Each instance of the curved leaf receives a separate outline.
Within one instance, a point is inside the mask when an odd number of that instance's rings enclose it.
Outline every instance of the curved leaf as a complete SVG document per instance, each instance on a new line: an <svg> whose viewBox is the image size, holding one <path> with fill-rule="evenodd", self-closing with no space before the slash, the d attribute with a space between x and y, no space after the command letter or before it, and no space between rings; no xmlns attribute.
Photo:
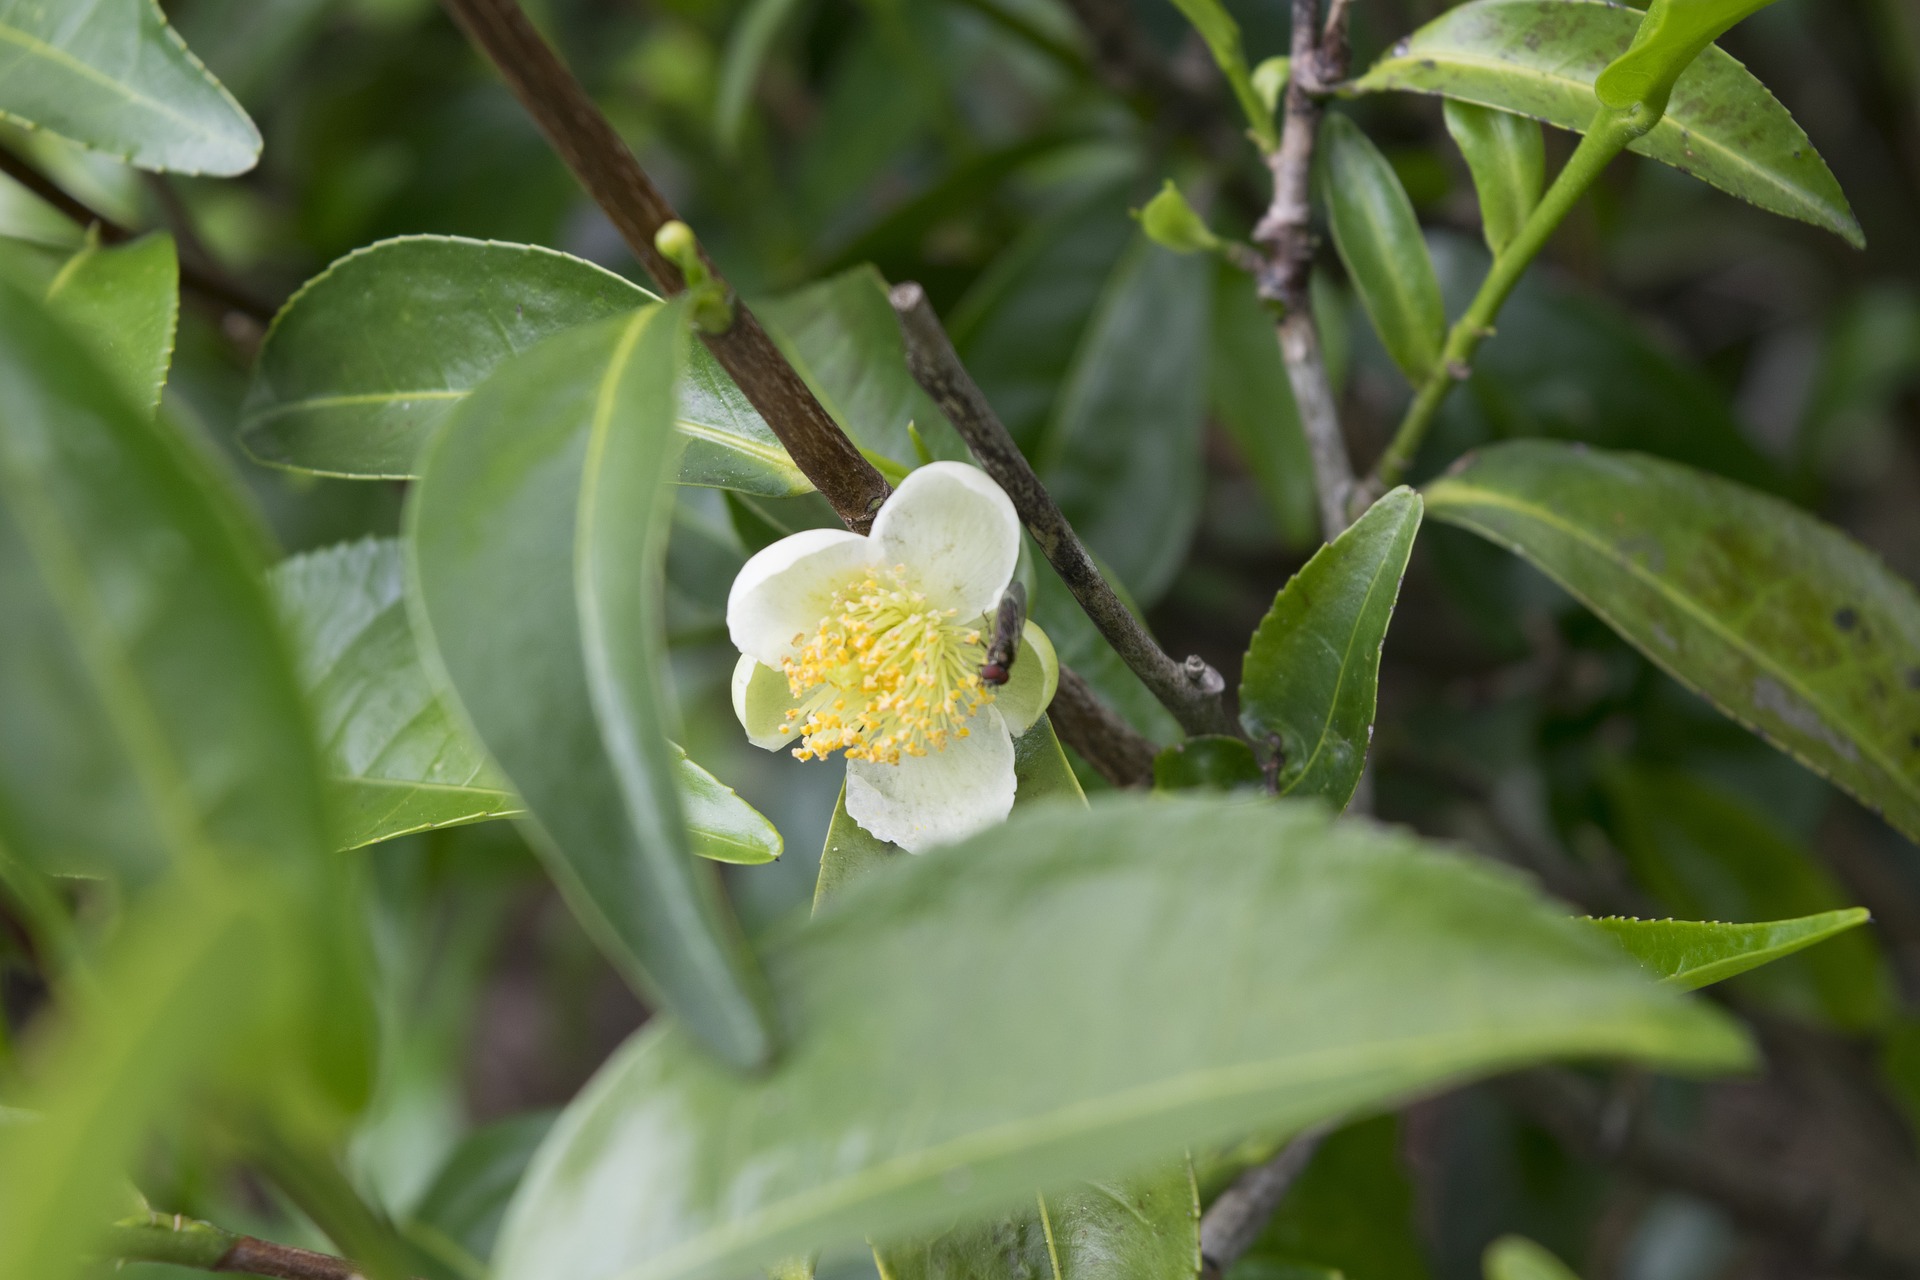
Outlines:
<svg viewBox="0 0 1920 1280"><path fill-rule="evenodd" d="M1329 114L1320 130L1319 184L1338 253L1382 344L1411 383L1420 383L1438 361L1445 338L1446 318L1437 277L1410 200L1390 164L1356 124L1343 115Z"/></svg>
<svg viewBox="0 0 1920 1280"><path fill-rule="evenodd" d="M1635 919L1612 917L1591 921L1664 982L1684 990L1694 990L1736 976L1819 943L1865 923L1870 917L1864 908L1853 908L1790 920L1751 924Z"/></svg>
<svg viewBox="0 0 1920 1280"><path fill-rule="evenodd" d="M1349 88L1356 93L1402 90L1438 94L1529 116L1564 129L1584 132L1597 110L1594 80L1632 41L1643 17L1636 10L1592 0L1474 0L1450 10L1397 45ZM1756 78L1724 51L1710 45L1679 79L1664 118L1628 149L1677 168L1764 209L1832 230L1859 248L1865 241L1838 183L1794 119Z"/></svg>
<svg viewBox="0 0 1920 1280"><path fill-rule="evenodd" d="M1653 0L1629 50L1606 68L1596 81L1596 96L1608 106L1621 110L1641 104L1663 110L1678 76L1721 34L1775 0Z"/></svg>
<svg viewBox="0 0 1920 1280"><path fill-rule="evenodd" d="M104 247L94 234L71 256L26 241L0 240L0 262L20 284L38 294L53 313L67 321L100 362L119 381L131 401L149 410L158 404L173 353L179 305L178 262L172 238L165 233L153 233L124 244Z"/></svg>
<svg viewBox="0 0 1920 1280"><path fill-rule="evenodd" d="M0 115L32 127L40 127L144 169L231 177L254 167L262 140L252 121L168 25L156 0L93 0L82 5L41 0L0 0Z"/></svg>
<svg viewBox="0 0 1920 1280"><path fill-rule="evenodd" d="M557 332L631 311L652 299L651 293L591 263L543 248L438 236L411 236L383 241L343 257L296 292L270 326L241 416L241 444L261 463L347 479L406 479L417 474L417 456L439 422L502 361ZM783 497L811 489L739 390L703 348L693 352L682 382L678 426L689 441L682 463L681 482Z"/></svg>
<svg viewBox="0 0 1920 1280"><path fill-rule="evenodd" d="M1427 488L1432 515L1475 532L1519 554L1572 593L1656 664L1740 722L1847 790L1911 837L1920 838L1920 600L1868 550L1791 505L1716 477L1654 458L1524 440L1487 449Z"/></svg>
<svg viewBox="0 0 1920 1280"><path fill-rule="evenodd" d="M406 613L404 549L396 539L367 539L289 558L269 575L309 701L313 706L335 795L336 843L345 850L431 829L520 815L524 808L465 725L447 710L424 669ZM781 838L771 823L682 753L677 764L680 792L696 854L724 862L765 863L780 856Z"/></svg>
<svg viewBox="0 0 1920 1280"><path fill-rule="evenodd" d="M1271 743L1280 754L1279 793L1318 796L1344 808L1359 783L1372 733L1381 650L1424 508L1420 496L1404 486L1382 497L1361 519L1323 549L1278 593L1274 605L1253 636L1244 662L1239 698L1242 722L1256 741Z"/></svg>
<svg viewBox="0 0 1920 1280"><path fill-rule="evenodd" d="M530 807L529 834L575 913L627 979L672 1007L711 1045L736 1064L762 1061L771 1047L753 968L708 874L694 864L671 774L663 724L631 722L634 690L604 657L606 608L617 608L642 661L658 652L658 588L666 507L625 450L652 450L654 467L671 458L672 396L681 312L657 306L563 334L507 361L453 414L428 448L408 512L413 564L408 599L415 626L485 745ZM620 566L636 602L588 605L580 589L606 590L597 570L603 485L625 485L623 518L634 526ZM626 444L610 459L604 442L616 426Z"/></svg>
<svg viewBox="0 0 1920 1280"><path fill-rule="evenodd" d="M1511 242L1539 202L1544 186L1545 159L1542 132L1538 122L1512 113L1449 97L1443 104L1445 124L1469 166L1482 213L1484 237L1490 250L1497 255Z"/></svg>
<svg viewBox="0 0 1920 1280"><path fill-rule="evenodd" d="M1735 1066L1748 1058L1740 1033L1716 1011L1654 985L1608 941L1539 899L1519 879L1371 825L1337 823L1317 805L1156 797L1105 797L1090 811L1054 805L845 889L806 925L768 942L767 962L788 1020L803 1031L772 1072L751 1077L713 1071L682 1029L665 1020L637 1034L564 1114L511 1207L494 1262L500 1280L686 1280L739 1276L755 1265L818 1247L834 1252L1024 1205L1034 1188L1097 1176L1250 1130L1288 1131L1338 1113L1372 1108L1473 1075L1561 1055L1623 1054L1685 1070ZM1271 981L1220 982L1221 973L1275 975Z"/></svg>

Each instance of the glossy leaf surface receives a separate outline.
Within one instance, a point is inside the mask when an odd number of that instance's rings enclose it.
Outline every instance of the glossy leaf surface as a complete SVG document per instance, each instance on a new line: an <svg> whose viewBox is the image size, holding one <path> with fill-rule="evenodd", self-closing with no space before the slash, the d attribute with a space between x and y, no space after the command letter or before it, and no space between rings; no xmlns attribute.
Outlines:
<svg viewBox="0 0 1920 1280"><path fill-rule="evenodd" d="M1596 96L1608 106L1621 109L1639 105L1662 110L1677 78L1711 42L1742 20L1775 0L1653 0L1629 50L1607 68L1596 81Z"/></svg>
<svg viewBox="0 0 1920 1280"><path fill-rule="evenodd" d="M1540 125L1530 118L1450 97L1443 103L1446 126L1466 161L1471 172L1482 215L1484 237L1490 250L1496 255L1510 243L1539 202L1544 186L1545 164L1544 144Z"/></svg>
<svg viewBox="0 0 1920 1280"><path fill-rule="evenodd" d="M1359 127L1344 115L1329 114L1320 130L1319 184L1338 253L1383 346L1411 383L1419 383L1438 360L1445 336L1446 319L1437 277L1411 203L1391 165Z"/></svg>
<svg viewBox="0 0 1920 1280"><path fill-rule="evenodd" d="M1621 1054L1693 1070L1745 1062L1742 1037L1716 1012L1657 987L1607 940L1537 898L1517 879L1369 825L1336 823L1316 805L1156 797L1105 798L1090 811L1054 805L846 888L803 927L768 943L767 960L794 1042L771 1073L750 1077L714 1071L679 1027L660 1022L631 1040L563 1116L511 1209L494 1265L502 1280L725 1277L810 1248L857 1249L861 1236L899 1237L1023 1205L1034 1188L1107 1173L1254 1128L1285 1132L1331 1114L1381 1105L1460 1078L1559 1055ZM1220 973L1284 973L1284 981L1221 984Z"/></svg>
<svg viewBox="0 0 1920 1280"><path fill-rule="evenodd" d="M1186 739L1162 750L1154 760L1154 787L1158 790L1177 790L1199 788L1226 790L1259 785L1263 780L1263 773L1252 748L1238 738L1211 735Z"/></svg>
<svg viewBox="0 0 1920 1280"><path fill-rule="evenodd" d="M1524 440L1487 449L1427 488L1433 516L1471 530L1519 554L1577 597L1659 666L1740 722L1845 788L1910 836L1920 837L1920 600L1868 550L1795 507L1713 476L1647 457Z"/></svg>
<svg viewBox="0 0 1920 1280"><path fill-rule="evenodd" d="M334 792L337 845L348 850L415 832L522 814L523 806L462 721L448 710L423 665L406 613L404 550L396 540L370 539L292 558L274 569L271 582L318 725ZM769 822L710 774L680 753L677 764L680 793L695 853L720 861L763 864L779 856L782 839Z"/></svg>
<svg viewBox="0 0 1920 1280"><path fill-rule="evenodd" d="M0 297L0 523L0 707L11 730L0 744L0 842L48 872L149 878L166 869L182 849L205 849L256 857L318 841L326 823L306 714L233 500L193 446L139 411L68 327L51 323L40 302L6 286Z"/></svg>
<svg viewBox="0 0 1920 1280"><path fill-rule="evenodd" d="M1315 556L1282 590L1252 639L1244 662L1239 698L1242 722L1256 741L1273 745L1282 758L1277 783L1281 793L1321 797L1342 808L1350 799L1364 769L1376 704L1381 650L1424 508L1419 494L1402 487L1382 497L1361 519Z"/></svg>
<svg viewBox="0 0 1920 1280"><path fill-rule="evenodd" d="M1716 983L1818 944L1865 923L1869 917L1864 908L1853 908L1790 920L1750 924L1664 920L1646 920L1611 917L1592 921L1664 982L1688 991Z"/></svg>
<svg viewBox="0 0 1920 1280"><path fill-rule="evenodd" d="M665 725L635 717L650 699L607 663L608 628L618 625L643 661L659 651L658 587L666 511L665 496L646 487L644 466L622 452L608 460L604 440L617 427L630 447L670 459L679 312L651 307L561 336L503 364L455 413L431 446L409 512L413 562L410 608L467 716L532 813L528 831L572 909L626 979L676 1010L716 1049L733 1062L761 1061L771 1048L755 975L710 877L694 864L672 779ZM626 485L624 515L639 545L620 545L626 588L638 598L589 610L582 591L601 591L603 485Z"/></svg>
<svg viewBox="0 0 1920 1280"><path fill-rule="evenodd" d="M241 440L253 457L268 464L331 476L402 479L416 475L419 452L439 422L503 360L560 331L631 311L653 296L623 278L585 261L546 249L449 237L413 236L384 241L347 255L305 285L277 316L265 340L242 417ZM703 347L692 354L680 390L678 429L688 438L680 480L768 496L802 493L810 488L758 415Z"/></svg>
<svg viewBox="0 0 1920 1280"><path fill-rule="evenodd" d="M1357 93L1402 90L1438 94L1526 115L1564 129L1585 131L1597 110L1594 79L1632 41L1642 18L1635 10L1591 0L1474 0L1452 9L1399 44L1350 87ZM1718 47L1710 47L1680 76L1664 118L1628 149L1677 168L1762 208L1828 228L1859 247L1865 242L1843 192L1801 128L1758 79Z"/></svg>
<svg viewBox="0 0 1920 1280"><path fill-rule="evenodd" d="M94 0L90 3L67 3L63 0L0 0L0 115L30 127L39 127L144 169L231 177L254 167L262 140L252 121L171 29L155 0Z"/></svg>

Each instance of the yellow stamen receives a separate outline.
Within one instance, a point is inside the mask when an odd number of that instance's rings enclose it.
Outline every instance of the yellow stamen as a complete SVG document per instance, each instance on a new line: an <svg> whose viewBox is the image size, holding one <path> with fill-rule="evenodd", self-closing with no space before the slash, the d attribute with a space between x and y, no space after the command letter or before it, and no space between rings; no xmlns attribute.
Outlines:
<svg viewBox="0 0 1920 1280"><path fill-rule="evenodd" d="M830 614L822 618L812 638L796 637L799 653L781 664L799 708L787 712L788 719L800 718L801 749L794 756L802 760L823 758L835 750L844 750L847 758L891 764L944 749L950 738L967 738L966 720L994 697L977 676L985 655L976 618L957 623L953 611L926 609L924 595L906 588L904 565L863 576L833 595Z"/></svg>

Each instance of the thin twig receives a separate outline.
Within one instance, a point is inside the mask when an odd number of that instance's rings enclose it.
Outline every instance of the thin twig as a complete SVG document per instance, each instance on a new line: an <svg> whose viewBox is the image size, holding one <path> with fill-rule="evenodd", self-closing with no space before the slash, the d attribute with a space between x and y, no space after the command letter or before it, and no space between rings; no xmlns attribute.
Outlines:
<svg viewBox="0 0 1920 1280"><path fill-rule="evenodd" d="M1263 1232L1297 1180L1303 1174L1324 1140L1336 1126L1326 1121L1297 1135L1269 1160L1242 1173L1208 1208L1200 1223L1201 1280L1218 1280L1243 1256Z"/></svg>
<svg viewBox="0 0 1920 1280"><path fill-rule="evenodd" d="M1823 1271L1885 1280L1912 1280L1920 1275L1920 1225L1908 1218L1897 1222L1863 1219L1858 1206L1843 1200L1817 1182L1788 1183L1768 1164L1722 1156L1699 1144L1678 1142L1646 1129L1636 1111L1621 1114L1588 1082L1565 1070L1538 1069L1510 1077L1500 1084L1503 1096L1570 1147L1602 1163L1612 1164L1661 1185L1687 1192L1714 1203L1748 1231L1784 1243Z"/></svg>
<svg viewBox="0 0 1920 1280"><path fill-rule="evenodd" d="M634 255L665 292L676 295L687 287L681 271L655 248L655 233L678 216L606 117L526 17L516 0L441 0L445 9L493 64L585 190L604 211ZM722 334L701 334L707 346L769 426L798 467L827 498L848 528L865 533L890 490L886 480L837 426L744 304L735 302L733 324ZM722 279L702 248L701 256L715 280Z"/></svg>
<svg viewBox="0 0 1920 1280"><path fill-rule="evenodd" d="M1292 73L1287 89L1281 143L1266 159L1273 176L1273 201L1252 234L1268 252L1258 279L1261 297L1280 309L1277 337L1314 465L1324 536L1330 541L1348 526L1348 503L1355 479L1313 313L1309 284L1313 252L1310 194L1313 156L1325 88L1346 74L1346 2L1334 0L1323 39L1316 0L1293 0Z"/></svg>
<svg viewBox="0 0 1920 1280"><path fill-rule="evenodd" d="M140 233L113 220L72 195L12 150L0 145L0 171L81 228L98 226L101 239L108 243L120 243L136 238ZM203 267L184 255L179 265L180 281L185 288L225 307L262 322L270 320L277 308L217 271Z"/></svg>
<svg viewBox="0 0 1920 1280"><path fill-rule="evenodd" d="M119 1261L154 1262L212 1272L238 1273L280 1280L366 1280L355 1264L338 1257L233 1233L205 1222L155 1213L144 1223L123 1223L110 1228L101 1242L101 1253Z"/></svg>
<svg viewBox="0 0 1920 1280"><path fill-rule="evenodd" d="M982 466L1010 497L1017 512L1064 583L1118 654L1189 733L1244 736L1223 705L1224 679L1197 655L1180 664L1164 652L1108 583L1058 507L961 362L920 286L905 282L893 288L889 297L901 322L909 368L916 380L940 406Z"/></svg>
<svg viewBox="0 0 1920 1280"><path fill-rule="evenodd" d="M1124 788L1150 787L1157 748L1100 699L1082 676L1063 664L1060 668L1057 692L1047 712L1058 735L1114 786Z"/></svg>

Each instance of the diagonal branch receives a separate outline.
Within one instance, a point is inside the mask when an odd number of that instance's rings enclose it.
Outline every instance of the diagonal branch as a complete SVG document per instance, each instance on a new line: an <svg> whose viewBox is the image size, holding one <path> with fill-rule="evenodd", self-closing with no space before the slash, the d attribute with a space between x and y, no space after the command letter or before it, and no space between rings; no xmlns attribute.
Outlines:
<svg viewBox="0 0 1920 1280"><path fill-rule="evenodd" d="M1108 582L961 362L920 286L905 282L893 288L889 297L900 320L911 374L944 411L986 472L1005 490L1045 556L1099 630L1137 676L1189 733L1244 736L1223 706L1224 679L1197 655L1180 664L1164 653Z"/></svg>
<svg viewBox="0 0 1920 1280"><path fill-rule="evenodd" d="M527 18L516 0L442 0L443 7L489 58L579 182L604 211L636 257L665 292L676 295L688 287L681 271L655 248L655 235L678 216L605 116ZM848 528L865 533L890 490L884 478L834 422L745 305L735 303L733 324L722 333L701 335L709 349L767 423L795 463L830 502ZM700 250L712 278L723 279Z"/></svg>
<svg viewBox="0 0 1920 1280"><path fill-rule="evenodd" d="M1055 697L1048 709L1048 716L1060 738L1069 744L1111 784L1121 788L1139 788L1151 786L1157 747L1102 701L1083 677L1062 663Z"/></svg>
<svg viewBox="0 0 1920 1280"><path fill-rule="evenodd" d="M212 1272L238 1273L278 1280L366 1280L355 1264L338 1257L233 1233L208 1223L188 1219L183 1216L153 1213L143 1222L121 1223L109 1229L99 1244L103 1255L121 1262L154 1262Z"/></svg>
<svg viewBox="0 0 1920 1280"><path fill-rule="evenodd" d="M1210 1205L1200 1223L1201 1280L1219 1280L1253 1246L1337 1122L1327 1121L1299 1133L1268 1161L1244 1172Z"/></svg>

